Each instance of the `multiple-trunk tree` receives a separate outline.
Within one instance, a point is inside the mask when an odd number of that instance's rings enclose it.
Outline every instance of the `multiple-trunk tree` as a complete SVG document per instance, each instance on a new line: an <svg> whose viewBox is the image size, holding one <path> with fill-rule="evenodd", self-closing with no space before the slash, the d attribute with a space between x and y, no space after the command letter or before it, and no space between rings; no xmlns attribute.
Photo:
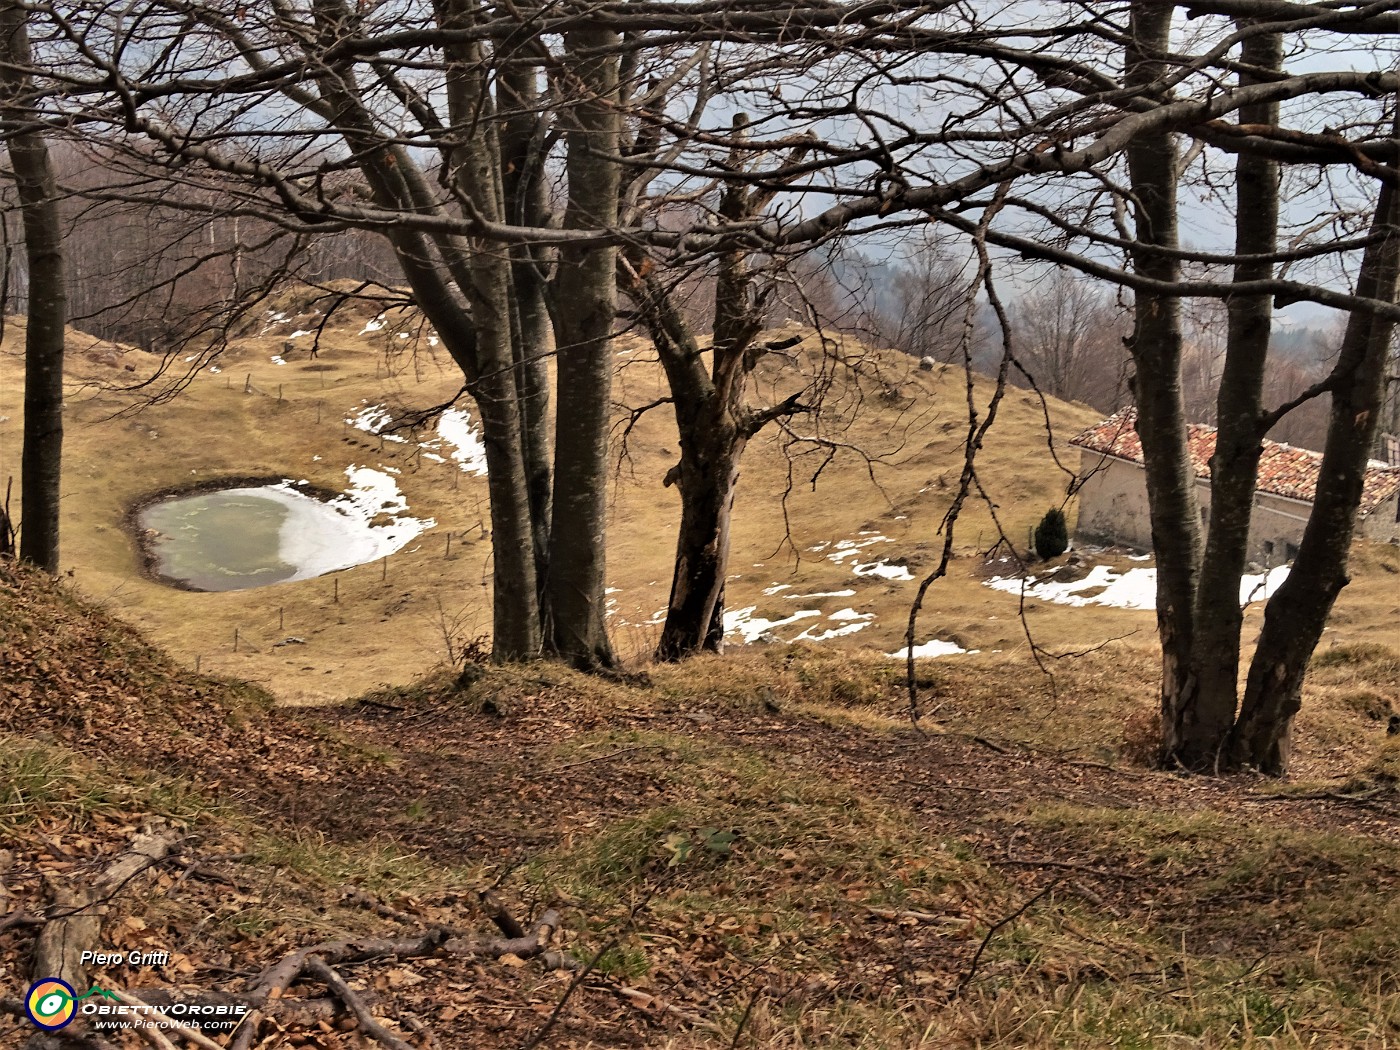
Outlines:
<svg viewBox="0 0 1400 1050"><path fill-rule="evenodd" d="M1269 601L1242 708L1238 688L1243 620L1238 595L1248 559L1251 518L1263 439L1291 405L1270 409L1262 401L1272 325L1272 295L1264 288L1228 297L1228 337L1218 396L1216 444L1211 461L1208 528L1202 533L1182 392L1180 304L1177 295L1137 294L1131 351L1136 369L1137 430L1142 444L1159 578L1158 617L1162 654L1163 755L1166 760L1194 770L1251 767L1274 773L1286 772L1291 721L1299 708L1303 677L1335 598L1345 584L1347 558L1384 391L1384 369L1393 321L1366 309L1352 312L1338 361L1326 381L1307 393L1331 395L1331 422L1309 522L1288 579ZM1132 257L1137 273L1167 286L1180 281L1177 205L1178 157L1174 134L1165 132L1138 140L1128 150L1138 242ZM1241 150L1235 170L1236 222L1234 281L1240 288L1261 287L1273 274L1277 246L1280 164L1267 155ZM1126 84L1148 94L1166 82L1175 64L1169 59L1174 5L1142 2L1133 4ZM1395 303L1397 256L1400 251L1393 173L1382 185L1357 281L1356 294L1377 303ZM1239 85L1265 84L1282 79L1283 36L1266 25L1242 21ZM1266 98L1240 107L1239 122L1245 128L1275 132L1281 126L1278 100Z"/></svg>
<svg viewBox="0 0 1400 1050"><path fill-rule="evenodd" d="M568 198L562 227L583 233L616 225L618 129L616 33L584 27L564 34L562 56L548 56L537 42L486 25L491 14L475 0L444 0L433 9L445 114L405 70L385 61L337 61L329 56L352 45L363 28L362 13L339 0L314 0L306 20L273 19L252 36L233 13L201 5L191 13L222 46L235 48L256 73L265 73L278 57L304 64L313 74L275 83L278 95L343 142L346 160L322 155L318 174L351 166L362 178L348 192L370 202L378 219L362 223L389 238L416 302L459 367L478 410L487 460L494 567L493 657L513 661L551 653L583 668L610 667L614 662L604 623L606 449L615 289L614 249L602 241L569 240L557 257L524 241L509 246L476 234L478 227L545 229L552 221L545 188L546 137L552 115L565 130ZM291 165L248 162L236 151L195 143L140 115L134 124L172 167L192 163L279 197L290 219L311 225L326 219L319 198ZM552 313L557 357L557 420L551 433L547 370ZM558 71L557 98L546 99L539 88L540 66L548 58ZM412 130L394 123L393 107L416 123Z"/></svg>
<svg viewBox="0 0 1400 1050"><path fill-rule="evenodd" d="M121 16L81 2L71 17L42 17L59 76L49 85L74 132L168 172L169 180L222 194L210 214L255 216L300 236L353 228L386 238L423 313L459 365L481 419L488 463L495 570L494 654L504 660L554 653L582 667L612 667L604 614L607 437L618 282L661 355L680 434L681 519L671 600L658 654L665 659L720 647L730 515L744 446L764 424L805 407L797 396L763 408L748 405L748 379L764 351L764 257L876 228L921 223L1118 284L1135 295L1130 354L1159 564L1164 751L1191 769L1247 764L1281 771L1303 671L1332 598L1345 580L1345 552L1375 420L1394 302L1396 139L1284 128L1279 105L1321 93L1349 93L1371 107L1397 90L1393 71L1284 71L1282 53L1305 32L1393 32L1395 11L1253 0L1199 0L1188 13L1216 20L1199 53L1183 53L1177 5L1139 0L1120 15L1044 4L1027 23L935 4L731 3L488 6L477 0L439 0L421 23L388 6L312 0L304 7L162 0ZM1266 406L1261 386L1276 295L1348 309L1352 317L1337 368L1313 393L1331 395L1332 418L1316 509L1291 579L1269 608L1241 710L1239 587L1262 438L1289 406ZM1229 319L1209 528L1202 530L1187 443L1180 300L1191 295L1225 300ZM1370 235L1279 248L1279 165L1347 166L1384 187ZM1210 252L1181 244L1177 201L1184 141L1235 158L1238 229L1233 247ZM1350 290L1281 274L1280 264L1365 249L1359 282ZM675 267L707 269L714 283L708 338L683 316ZM706 119L706 102L728 93L724 112L755 107L752 122ZM927 90L943 115L911 119L908 102ZM155 205L160 192L131 185L120 192ZM558 359L552 421L547 361ZM1119 51L1127 58L1122 77L1106 71ZM11 153L32 119L11 127ZM160 205L195 208L186 195Z"/></svg>

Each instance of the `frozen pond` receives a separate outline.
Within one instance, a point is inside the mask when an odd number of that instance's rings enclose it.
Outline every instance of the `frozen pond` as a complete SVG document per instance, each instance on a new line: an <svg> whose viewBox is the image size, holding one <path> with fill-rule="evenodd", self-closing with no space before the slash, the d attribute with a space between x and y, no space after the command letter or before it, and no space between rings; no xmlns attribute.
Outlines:
<svg viewBox="0 0 1400 1050"><path fill-rule="evenodd" d="M351 466L346 472L349 483L346 493L326 502L305 494L289 483L230 488L167 498L139 510L136 522L153 571L160 577L179 586L198 591L229 591L309 578L368 562L397 551L434 522L406 516L407 506L393 477L381 471Z"/></svg>

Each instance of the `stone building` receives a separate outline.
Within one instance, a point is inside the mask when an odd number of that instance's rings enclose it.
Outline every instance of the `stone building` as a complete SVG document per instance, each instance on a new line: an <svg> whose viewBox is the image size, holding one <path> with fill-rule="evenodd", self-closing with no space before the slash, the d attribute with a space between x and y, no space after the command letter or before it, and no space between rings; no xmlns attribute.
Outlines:
<svg viewBox="0 0 1400 1050"><path fill-rule="evenodd" d="M1151 550L1151 532L1142 452L1132 409L1118 413L1085 431L1070 442L1081 449L1079 512L1075 536L1085 542L1113 543ZM1261 458L1250 534L1249 559L1261 565L1274 566L1293 559L1311 509L1322 458L1321 453L1266 440ZM1368 469L1356 529L1357 536L1375 541L1400 543L1400 469L1374 461ZM1203 519L1208 520L1210 501L1210 459L1214 451L1216 428L1194 423L1189 428L1189 445Z"/></svg>

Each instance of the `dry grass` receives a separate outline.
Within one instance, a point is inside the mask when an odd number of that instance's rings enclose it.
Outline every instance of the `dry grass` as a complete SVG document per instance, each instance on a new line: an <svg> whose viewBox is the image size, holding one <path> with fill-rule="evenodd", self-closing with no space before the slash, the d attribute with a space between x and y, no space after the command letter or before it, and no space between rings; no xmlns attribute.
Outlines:
<svg viewBox="0 0 1400 1050"><path fill-rule="evenodd" d="M332 319L315 362L303 349L276 366L289 331L313 327L306 296L288 293L271 306L288 314L287 324L249 330L176 400L130 413L140 396L110 388L150 375L156 361L139 350L87 352L93 341L75 334L70 342L70 399L67 417L63 563L83 592L132 620L182 661L264 683L286 703L313 703L407 682L445 654L444 621L475 637L490 632L490 557L484 483L342 424L364 402L421 407L446 399L461 385L456 367L410 323L401 341L394 313L382 331L359 334L374 310L360 305ZM872 553L906 560L914 572L931 567L941 540L934 534L960 461L963 378L956 369L923 374L904 355L861 352L856 372L841 370L828 408L818 419L797 419L794 432L847 443L876 459L843 448L812 485L821 454L772 430L750 445L736 509L730 607L758 604L790 614L802 606L828 613L850 606L876 615L876 624L850 641L892 649L898 640L911 585L862 579L807 548L873 529L892 539ZM214 595L175 591L142 578L123 518L130 505L152 493L223 477L292 477L335 491L351 463L395 469L414 514L435 518L437 526L388 561L341 572L337 605L330 577ZM675 428L663 408L647 414L619 450L608 582L617 589L614 631L623 655L639 659L655 642L654 616L667 602L678 497L660 481L675 459ZM983 459L983 479L1013 536L1019 536L1063 493L1066 481L1049 463L1038 403L1013 392ZM1015 643L1014 603L975 586L969 577L937 596L929 630L960 632L987 649ZM10 326L0 361L0 444L18 449L22 326ZM643 344L624 340L617 396L623 406L655 398L662 375ZM756 373L756 400L792 391L793 375L829 367L811 335L793 358ZM960 532L962 546L992 543L994 533L986 509L972 505ZM1093 417L1083 408L1054 404L1057 448ZM858 596L798 602L761 592L781 582L797 594L857 588ZM288 634L307 639L304 648L272 648ZM958 606L955 623L937 623L938 609ZM986 628L996 609L1007 629Z"/></svg>
<svg viewBox="0 0 1400 1050"><path fill-rule="evenodd" d="M672 427L659 410L636 427L615 480L610 582L619 588L615 635L648 681L607 682L548 666L419 672L447 656L444 629L471 639L489 626L489 543L480 540L483 486L340 424L363 400L426 405L457 389L456 371L427 353L383 367L395 330L357 336L372 310L336 320L319 360L273 365L286 329L250 334L176 402L112 419L127 398L85 388L70 405L64 558L80 591L137 624L185 665L256 680L293 705L363 695L410 712L373 730L267 714L268 723L297 730L261 746L297 765L312 748L365 806L429 828L415 846L343 834L246 807L210 806L191 777L98 765L58 741L0 737L0 832L31 843L120 831L143 812L160 812L197 830L206 848L247 855L238 871L258 892L225 894L201 915L152 898L141 905L199 933L202 950L256 955L332 930L379 928L369 916L331 907L344 887L366 887L407 907L462 896L500 877L520 900L566 907L571 948L585 959L616 937L598 969L698 1016L696 1026L644 1020L627 1030L647 1044L681 1048L1394 1046L1400 1039L1400 853L1390 815L1300 797L1371 791L1362 801L1390 802L1400 778L1400 747L1384 728L1400 704L1400 552L1361 546L1310 680L1296 736L1299 798L1246 781L1217 785L1145 772L1157 697L1151 613L1031 603L1026 612L1037 642L1054 651L1102 648L1041 673L1030 656L1015 597L985 588L972 546L992 539L986 508L970 508L953 574L932 590L920 636L956 640L981 654L919 663L926 739L908 733L902 662L881 655L899 642L912 584L862 580L810 547L872 529L892 539L874 552L929 569L940 542L935 530L959 461L961 377L873 355L857 389L878 412L812 424L884 456L871 482L861 457L843 454L810 492L810 456L792 469L776 437L750 449L736 520L730 603L776 619L799 608L874 612L875 627L835 643L762 646L674 666L645 662L668 587L677 497L659 481L676 454ZM174 591L141 578L120 519L133 501L151 492L222 474L293 476L333 489L350 463L393 466L414 510L439 526L389 562L339 573L341 603L331 602L329 578L217 596ZM1026 532L1064 488L1046 454L1037 406L1013 393L984 460L984 479L1013 535ZM592 775L550 846L527 856L449 856L430 842L439 827L549 819L514 809L541 769ZM430 726L410 741L419 716L510 744L462 769L462 812L433 796L373 798L372 788L449 745ZM95 620L114 679L149 704L202 696L196 680ZM0 442L17 448L17 365L12 334L0 362ZM659 373L635 343L618 385L628 405L655 397ZM140 351L74 355L74 380L119 374ZM72 602L23 626L32 635L89 615ZM1093 416L1078 406L1054 406L1061 441ZM477 799L473 771L514 792ZM278 616L307 645L276 649ZM858 595L794 601L785 595L854 588ZM773 392L791 389L776 370L758 376ZM884 920L871 909L919 912L919 919ZM469 987L500 978L499 968L471 975ZM1044 891L1017 921L992 927Z"/></svg>
<svg viewBox="0 0 1400 1050"><path fill-rule="evenodd" d="M132 917L167 932L196 964L253 970L308 939L385 930L386 920L344 904L345 890L366 890L424 923L482 924L469 910L477 889L494 884L522 908L563 907L567 947L599 970L555 1045L650 1045L682 1048L1220 1046L1392 1046L1400 1029L1400 854L1390 812L1280 797L1270 786L1103 770L1097 760L1123 761L1124 707L1151 708L1136 692L1151 653L1121 648L1062 663L1053 689L1024 659L986 655L921 667L934 735L920 739L903 727L899 664L824 646L768 647L649 670L651 684L602 681L555 667L476 668L465 686L449 671L374 697L401 714L264 712L270 733L239 783L248 797L211 806L188 775L153 775L125 764L166 713L183 723L238 696L180 671L80 602L44 589L30 574L9 624L8 650L72 683L93 651L105 648L108 676L140 699L129 723L114 727L102 765L63 743L0 736L0 828L28 862L57 840L83 858L115 849L146 814L177 821L201 855L227 856L233 884L165 881L124 898L108 926ZM448 1047L480 1046L481 1030L434 1018L457 988L485 1003L527 1002L489 1045L519 1046L569 979L493 963L417 988L414 1009ZM1338 643L1320 662L1311 702L1332 718L1331 696L1394 688L1396 652L1375 642ZM1395 747L1363 712L1351 708L1356 776L1375 804L1391 805L1400 768ZM299 823L296 808L334 791L330 804L363 807L367 827L403 827L395 806L424 829L413 841L325 828L312 810ZM411 765L427 759L462 780L423 797L402 787ZM622 983L690 1017L642 1016L608 997ZM443 843L497 815L494 850L465 853ZM619 1041L574 1039L570 1025L595 1016L602 1002ZM512 849L513 827L558 827L545 844L528 828ZM36 703L62 711L67 700L55 686ZM20 945L13 930L0 943L0 967ZM378 984L390 1015L404 990ZM336 782L295 779L313 763ZM970 734L1001 742L1003 754L970 741ZM274 795L258 795L261 762ZM25 874L16 885L37 894L40 881ZM562 777L561 795L538 793Z"/></svg>

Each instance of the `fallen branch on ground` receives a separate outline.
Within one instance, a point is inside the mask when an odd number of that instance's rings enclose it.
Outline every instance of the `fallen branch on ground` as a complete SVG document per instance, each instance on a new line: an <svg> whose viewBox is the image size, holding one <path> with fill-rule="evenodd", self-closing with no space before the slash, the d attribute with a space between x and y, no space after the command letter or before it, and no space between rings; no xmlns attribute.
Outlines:
<svg viewBox="0 0 1400 1050"><path fill-rule="evenodd" d="M128 849L114 860L91 886L75 888L50 880L52 903L45 913L45 923L35 942L31 973L38 977L58 977L74 987L86 984L86 969L82 962L83 952L92 950L100 935L104 904L113 899L133 879L159 862L168 854L178 839L175 830L153 823L134 836Z"/></svg>
<svg viewBox="0 0 1400 1050"><path fill-rule="evenodd" d="M304 972L326 984L330 991L346 1005L356 1017L361 1032L392 1050L415 1050L410 1045L383 1026L371 1013L362 998L352 990L343 977L319 958L312 956L306 962Z"/></svg>
<svg viewBox="0 0 1400 1050"><path fill-rule="evenodd" d="M543 913L531 932L517 938L478 940L455 936L454 931L441 927L432 928L414 938L360 938L320 943L292 952L264 972L250 987L244 999L253 1009L231 1044L233 1050L249 1050L268 1001L281 999L285 991L302 976L313 976L325 982L323 969L386 958L402 959L426 957L438 954L484 958L499 958L508 954L524 959L541 957L548 966L563 957L546 950L561 917L555 909ZM360 1000L358 1008L333 987L331 991L358 1015L358 1009L366 1009Z"/></svg>

